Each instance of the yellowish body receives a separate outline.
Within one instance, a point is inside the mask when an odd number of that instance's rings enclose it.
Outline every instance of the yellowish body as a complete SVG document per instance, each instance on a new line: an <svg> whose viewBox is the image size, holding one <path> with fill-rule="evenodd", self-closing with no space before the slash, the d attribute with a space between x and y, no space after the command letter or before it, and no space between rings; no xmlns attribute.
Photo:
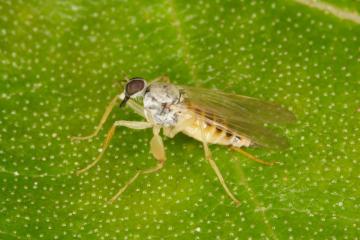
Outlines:
<svg viewBox="0 0 360 240"><path fill-rule="evenodd" d="M231 131L227 130L224 126L207 122L201 119L192 119L194 120L188 123L182 131L185 134L201 142L205 140L208 144L216 144L237 147L249 146L251 142L247 138L239 136ZM202 134L204 134L204 139L202 135Z"/></svg>

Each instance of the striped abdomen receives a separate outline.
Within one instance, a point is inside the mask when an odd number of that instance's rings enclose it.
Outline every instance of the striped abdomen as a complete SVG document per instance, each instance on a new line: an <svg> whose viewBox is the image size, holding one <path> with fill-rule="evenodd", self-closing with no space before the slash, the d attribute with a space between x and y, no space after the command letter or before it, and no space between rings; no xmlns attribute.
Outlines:
<svg viewBox="0 0 360 240"><path fill-rule="evenodd" d="M187 135L199 141L203 141L203 134L207 143L213 144L228 145L236 147L248 146L252 143L249 139L242 137L231 131L227 129L222 125L215 122L207 121L199 118L194 120L191 125L190 123L182 132ZM202 133L203 128L204 133ZM201 128L202 125L202 129Z"/></svg>

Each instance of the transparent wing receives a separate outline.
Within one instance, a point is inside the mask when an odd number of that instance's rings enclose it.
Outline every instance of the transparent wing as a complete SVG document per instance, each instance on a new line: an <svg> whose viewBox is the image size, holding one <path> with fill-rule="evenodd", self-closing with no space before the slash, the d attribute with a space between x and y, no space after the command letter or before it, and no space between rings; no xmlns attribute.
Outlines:
<svg viewBox="0 0 360 240"><path fill-rule="evenodd" d="M225 117L236 118L240 118L244 122L255 123L253 122L266 123L291 123L295 121L295 117L293 113L289 111L285 108L277 104L254 98L224 92L217 90L212 90L201 88L181 86L185 93L187 98L194 103L201 104L201 106L208 110L212 110L215 112L220 111Z"/></svg>
<svg viewBox="0 0 360 240"><path fill-rule="evenodd" d="M276 104L253 98L234 94L231 94L216 90L212 90L194 87L181 86L186 102L198 117L219 123L229 129L237 133L242 136L246 137L253 141L256 145L272 148L284 148L288 146L288 142L286 138L282 136L273 129L265 128L264 123L273 123L278 124L291 123L295 121L295 115L282 106Z"/></svg>

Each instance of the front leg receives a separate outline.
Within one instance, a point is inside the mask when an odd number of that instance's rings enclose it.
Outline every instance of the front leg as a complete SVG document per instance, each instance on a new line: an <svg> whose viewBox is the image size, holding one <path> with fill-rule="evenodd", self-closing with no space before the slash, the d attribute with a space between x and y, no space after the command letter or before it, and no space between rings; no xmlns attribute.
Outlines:
<svg viewBox="0 0 360 240"><path fill-rule="evenodd" d="M114 107L118 104L119 96L120 95L116 95L108 105L105 110L101 119L100 122L96 128L94 132L89 135L85 136L79 136L71 137L71 140L84 140L92 138L96 136L100 131L102 127L106 121Z"/></svg>
<svg viewBox="0 0 360 240"><path fill-rule="evenodd" d="M94 166L100 161L112 138L115 131L116 127L121 126L127 127L133 129L145 129L150 128L154 125L152 123L146 122L131 121L127 121L119 120L121 121L116 121L112 126L110 130L108 131L107 136L104 142L100 153L94 162L93 162L84 168L76 172L77 174L78 175L84 172L85 172Z"/></svg>

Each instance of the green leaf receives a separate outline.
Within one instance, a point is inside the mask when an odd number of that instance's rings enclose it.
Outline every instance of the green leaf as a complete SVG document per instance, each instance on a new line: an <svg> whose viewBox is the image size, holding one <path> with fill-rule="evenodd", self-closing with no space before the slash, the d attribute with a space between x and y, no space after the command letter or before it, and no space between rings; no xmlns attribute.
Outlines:
<svg viewBox="0 0 360 240"><path fill-rule="evenodd" d="M110 1L2 0L0 7L0 239L331 239L353 239L359 237L360 215L360 182L358 166L360 162L360 65L359 1L315 1L308 0L284 1L186 1L178 0L156 1ZM174 83L207 87L278 102L288 107L297 115L298 121L295 125L282 128L292 144L286 151L270 151L263 149L247 149L251 153L265 161L277 161L281 163L271 167L260 165L222 146L210 146L214 157L229 187L242 202L237 208L227 196L204 157L202 144L181 134L172 139L165 139L168 161L161 172L140 177L114 204L106 203L137 170L153 166L157 163L149 153L150 130L139 131L119 128L101 162L83 175L77 176L74 172L94 160L109 128L118 119L137 120L142 119L128 109L115 109L98 136L88 141L72 143L69 136L90 134L98 123L106 106L113 97L122 91L121 80L125 77L139 76L151 79L166 73Z"/></svg>

